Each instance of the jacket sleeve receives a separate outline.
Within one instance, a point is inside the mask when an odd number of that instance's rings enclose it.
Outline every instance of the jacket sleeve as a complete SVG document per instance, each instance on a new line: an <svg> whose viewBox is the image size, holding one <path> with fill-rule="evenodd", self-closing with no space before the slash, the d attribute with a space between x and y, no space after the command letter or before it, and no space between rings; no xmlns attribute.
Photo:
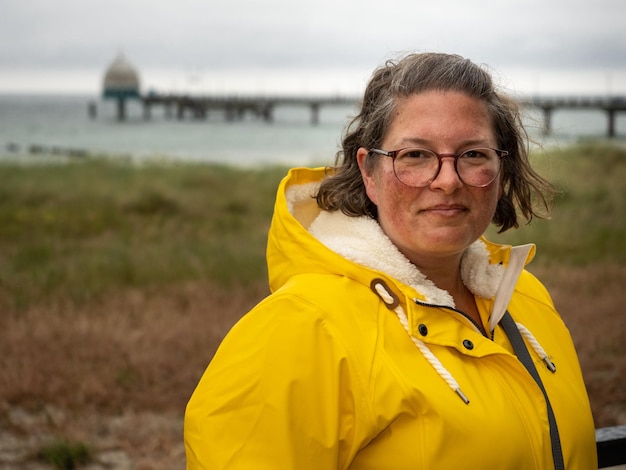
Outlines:
<svg viewBox="0 0 626 470"><path fill-rule="evenodd" d="M200 381L187 406L184 431L188 470L249 469L278 469L317 470L346 468L359 447L357 440L360 414L367 414L366 393L355 367L336 333L316 307L301 299L283 296L267 299L245 316L227 335Z"/></svg>

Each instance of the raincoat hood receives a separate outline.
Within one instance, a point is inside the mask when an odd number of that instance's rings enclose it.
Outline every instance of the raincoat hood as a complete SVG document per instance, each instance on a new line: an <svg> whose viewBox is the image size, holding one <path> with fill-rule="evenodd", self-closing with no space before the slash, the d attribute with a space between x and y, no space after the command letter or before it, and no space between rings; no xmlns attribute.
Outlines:
<svg viewBox="0 0 626 470"><path fill-rule="evenodd" d="M369 284L372 276L382 277L401 286L402 290L427 303L455 308L454 300L448 292L439 288L419 271L397 248L385 234L378 223L368 216L348 217L340 211L330 212L320 210L314 198L321 181L327 174L324 169L301 169L292 169L288 176L281 182L275 207L275 214L270 231L267 253L270 288L274 291L287 282L289 278L303 272L327 273L332 272ZM470 291L478 297L489 299L496 295L511 254L511 246L496 245L482 238L468 248L462 257L461 268L462 279ZM518 274L535 255L535 245L528 245L524 259L515 268Z"/></svg>

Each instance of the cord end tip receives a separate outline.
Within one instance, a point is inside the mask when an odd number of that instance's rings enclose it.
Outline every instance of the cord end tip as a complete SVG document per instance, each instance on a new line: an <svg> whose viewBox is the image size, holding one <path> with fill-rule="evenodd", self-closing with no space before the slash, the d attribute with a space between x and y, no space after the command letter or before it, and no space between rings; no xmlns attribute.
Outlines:
<svg viewBox="0 0 626 470"><path fill-rule="evenodd" d="M469 404L470 402L468 398L466 396L461 390L462 389L458 388L455 391L455 393L461 398L465 404Z"/></svg>
<svg viewBox="0 0 626 470"><path fill-rule="evenodd" d="M556 371L556 367L552 361L546 356L543 359L548 369L553 373L557 372Z"/></svg>

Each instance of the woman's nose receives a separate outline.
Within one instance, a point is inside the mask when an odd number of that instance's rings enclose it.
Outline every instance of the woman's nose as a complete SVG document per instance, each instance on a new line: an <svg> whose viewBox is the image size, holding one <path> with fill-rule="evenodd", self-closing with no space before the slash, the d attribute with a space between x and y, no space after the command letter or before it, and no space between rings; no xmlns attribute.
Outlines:
<svg viewBox="0 0 626 470"><path fill-rule="evenodd" d="M462 187L463 183L459 176L455 166L455 157L442 157L440 163L440 167L435 179L431 182L430 187L433 189L441 189L448 193L456 190Z"/></svg>

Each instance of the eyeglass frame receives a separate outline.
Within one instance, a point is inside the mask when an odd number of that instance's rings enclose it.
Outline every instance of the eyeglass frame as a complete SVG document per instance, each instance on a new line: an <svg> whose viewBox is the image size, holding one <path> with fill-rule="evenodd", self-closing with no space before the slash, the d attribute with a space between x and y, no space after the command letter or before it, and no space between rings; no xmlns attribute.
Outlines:
<svg viewBox="0 0 626 470"><path fill-rule="evenodd" d="M458 171L458 159L464 154L471 151L480 150L491 150L495 152L499 160L509 155L509 151L487 147L480 147L470 148L457 154L451 153L438 153L430 149L423 147L407 147L390 151L374 148L369 149L370 153L391 157L394 175L398 181L406 186L411 187L422 188L428 186L438 177L442 167L442 158L454 158L454 169L460 181L467 186L479 188L484 188L488 186L496 180L502 169L501 164L498 172L491 181L483 185L472 185L465 182ZM438 167L434 175L427 183L422 186L416 186L410 185L401 180L396 173L395 162L397 155L404 150L422 150L430 152L436 156L438 160Z"/></svg>

